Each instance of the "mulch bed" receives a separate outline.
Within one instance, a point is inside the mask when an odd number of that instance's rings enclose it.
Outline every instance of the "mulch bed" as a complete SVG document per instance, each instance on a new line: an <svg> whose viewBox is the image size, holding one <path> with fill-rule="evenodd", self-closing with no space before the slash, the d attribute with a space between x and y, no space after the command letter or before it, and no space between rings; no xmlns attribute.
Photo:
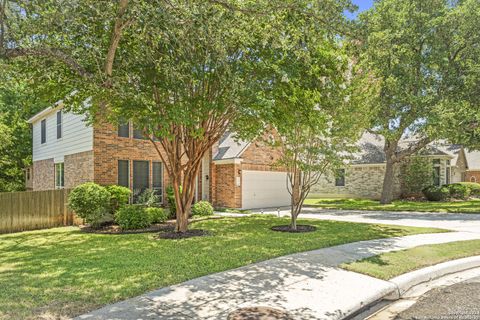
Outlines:
<svg viewBox="0 0 480 320"><path fill-rule="evenodd" d="M174 232L173 228L172 230L171 230L167 232L161 232L157 237L157 239L183 239L195 237L209 236L210 234L208 231L200 229L190 229L183 233L178 232Z"/></svg>
<svg viewBox="0 0 480 320"><path fill-rule="evenodd" d="M279 232L299 233L312 232L316 231L318 229L314 226L310 225L297 225L297 229L295 230L292 229L291 230L290 225L281 225L279 226L275 226L271 227L271 230Z"/></svg>
<svg viewBox="0 0 480 320"><path fill-rule="evenodd" d="M156 224L144 229L126 230L122 230L118 225L114 224L107 224L102 226L98 228L92 228L89 226L80 226L80 230L85 233L108 234L134 234L143 233L166 232L170 232L174 230L175 226L171 223L167 223L165 224Z"/></svg>

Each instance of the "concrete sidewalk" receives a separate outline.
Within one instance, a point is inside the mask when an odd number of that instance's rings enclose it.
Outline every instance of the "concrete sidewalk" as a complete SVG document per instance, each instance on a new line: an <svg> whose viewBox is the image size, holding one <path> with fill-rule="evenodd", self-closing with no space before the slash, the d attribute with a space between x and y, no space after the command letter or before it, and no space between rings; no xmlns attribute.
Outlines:
<svg viewBox="0 0 480 320"><path fill-rule="evenodd" d="M76 318L84 320L126 319L130 320L137 319L226 319L231 312L239 308L253 306L268 306L288 311L294 319L340 319L394 291L396 287L392 283L337 268L341 263L349 262L387 252L405 249L421 245L442 243L465 240L480 239L480 233L462 232L416 235L394 238L358 242L286 256L203 277L148 293L144 295L102 308Z"/></svg>

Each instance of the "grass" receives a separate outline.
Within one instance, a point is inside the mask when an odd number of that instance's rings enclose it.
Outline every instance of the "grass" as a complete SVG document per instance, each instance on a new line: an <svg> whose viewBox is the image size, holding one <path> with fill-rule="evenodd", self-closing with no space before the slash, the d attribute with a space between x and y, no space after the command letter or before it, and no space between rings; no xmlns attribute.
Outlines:
<svg viewBox="0 0 480 320"><path fill-rule="evenodd" d="M348 270L365 274L381 279L387 280L402 274L419 269L447 261L471 256L480 255L480 240L463 241L431 245L426 245L400 251L386 253L369 258L364 259L356 262L341 265L341 267Z"/></svg>
<svg viewBox="0 0 480 320"><path fill-rule="evenodd" d="M442 232L443 230L433 229L311 220L307 222L318 227L317 232L298 234L274 232L268 228L275 225L288 223L288 219L269 216L249 216L251 217L210 219L193 223L191 227L209 230L213 236L178 240L154 240L154 234L107 235L81 233L77 227L60 228L4 235L0 235L0 319L36 319L46 315L56 319L61 316L70 317L95 309L103 305L138 295L153 289L185 281L197 277L288 254L362 240L400 236L422 233Z"/></svg>
<svg viewBox="0 0 480 320"><path fill-rule="evenodd" d="M471 213L480 213L480 199L462 201L448 202L409 201L405 201L401 200L385 205L380 204L379 201L364 199L306 199L305 204L308 205L328 209L361 210L384 211L408 211L431 212Z"/></svg>

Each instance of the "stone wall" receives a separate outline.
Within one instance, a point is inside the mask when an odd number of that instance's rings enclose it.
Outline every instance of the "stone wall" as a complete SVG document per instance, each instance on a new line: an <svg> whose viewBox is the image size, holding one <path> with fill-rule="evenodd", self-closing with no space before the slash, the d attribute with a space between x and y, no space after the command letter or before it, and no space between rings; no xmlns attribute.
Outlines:
<svg viewBox="0 0 480 320"><path fill-rule="evenodd" d="M93 151L88 151L69 155L64 156L64 178L65 188L69 189L86 182L90 182L94 181L94 160Z"/></svg>
<svg viewBox="0 0 480 320"><path fill-rule="evenodd" d="M327 175L322 177L317 185L315 185L312 189L309 197L340 197L363 198L379 199L381 196L382 189L385 170L385 165L381 164L376 165L367 165L363 166L359 165L346 167L345 186L335 186L335 179L333 173ZM401 192L398 167L397 166L394 178L394 196L399 197Z"/></svg>
<svg viewBox="0 0 480 320"><path fill-rule="evenodd" d="M33 162L33 191L42 190L48 190L55 189L55 175L54 170L55 170L53 157L52 159L41 160Z"/></svg>

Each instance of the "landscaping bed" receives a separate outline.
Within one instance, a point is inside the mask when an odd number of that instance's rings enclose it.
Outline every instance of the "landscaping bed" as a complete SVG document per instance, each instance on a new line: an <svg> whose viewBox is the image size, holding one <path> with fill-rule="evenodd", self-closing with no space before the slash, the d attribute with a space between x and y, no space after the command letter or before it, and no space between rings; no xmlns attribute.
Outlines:
<svg viewBox="0 0 480 320"><path fill-rule="evenodd" d="M392 202L391 204L383 205L378 201L366 199L306 199L305 206L309 206L327 209L352 210L385 211L406 211L429 212L471 213L480 213L480 199L464 200L439 202L423 201L407 201L400 200Z"/></svg>
<svg viewBox="0 0 480 320"><path fill-rule="evenodd" d="M341 265L341 267L347 270L357 272L385 280L390 279L405 273L452 260L473 256L480 255L480 240L470 240L431 245L426 245L400 251L386 253L382 254L355 262Z"/></svg>
<svg viewBox="0 0 480 320"><path fill-rule="evenodd" d="M38 319L48 314L52 319L75 316L108 304L135 296L157 288L179 283L194 278L293 253L317 249L357 241L442 231L434 229L299 219L299 224L314 225L318 230L308 233L294 233L275 232L269 229L275 225L288 224L290 219L267 216L253 216L236 218L210 219L192 222L189 228L207 230L211 236L173 240L155 239L155 235L150 233L128 234L116 237L100 234L81 232L77 227L70 227L3 235L0 238L0 319Z"/></svg>

